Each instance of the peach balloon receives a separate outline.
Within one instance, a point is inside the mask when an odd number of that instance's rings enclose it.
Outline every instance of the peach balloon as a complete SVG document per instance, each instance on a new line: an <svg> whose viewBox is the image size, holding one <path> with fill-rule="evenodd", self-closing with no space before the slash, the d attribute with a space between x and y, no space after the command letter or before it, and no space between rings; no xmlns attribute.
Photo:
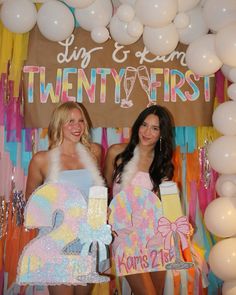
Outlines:
<svg viewBox="0 0 236 295"><path fill-rule="evenodd" d="M213 141L210 145L208 149L208 157L211 165L213 169L222 174L236 174L236 136L222 136L217 139Z"/></svg>
<svg viewBox="0 0 236 295"><path fill-rule="evenodd" d="M232 281L228 281L224 282L222 290L222 294L225 295L235 295L236 293L236 280Z"/></svg>
<svg viewBox="0 0 236 295"><path fill-rule="evenodd" d="M207 207L204 214L204 219L207 229L216 236L225 238L226 237L231 237L235 235L236 233L236 198L218 198L210 202L210 203Z"/></svg>
<svg viewBox="0 0 236 295"><path fill-rule="evenodd" d="M214 245L210 251L209 258L209 264L212 271L216 276L225 281L236 280L236 238L228 238L220 241L216 244Z"/></svg>
<svg viewBox="0 0 236 295"><path fill-rule="evenodd" d="M236 135L236 101L228 101L221 104L217 107L213 113L212 119L213 125L219 132L225 135Z"/></svg>
<svg viewBox="0 0 236 295"><path fill-rule="evenodd" d="M219 176L216 182L216 191L220 197L236 197L236 175L231 175L223 174Z"/></svg>

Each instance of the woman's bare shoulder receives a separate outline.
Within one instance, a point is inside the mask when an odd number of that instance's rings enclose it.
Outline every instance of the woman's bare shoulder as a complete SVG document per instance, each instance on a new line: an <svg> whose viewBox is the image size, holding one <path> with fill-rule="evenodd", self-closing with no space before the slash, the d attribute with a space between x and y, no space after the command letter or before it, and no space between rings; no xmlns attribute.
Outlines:
<svg viewBox="0 0 236 295"><path fill-rule="evenodd" d="M126 143L121 143L119 144L115 144L111 145L108 149L108 153L111 155L115 156L123 152L125 149L127 145Z"/></svg>
<svg viewBox="0 0 236 295"><path fill-rule="evenodd" d="M49 158L49 151L40 151L36 153L35 153L32 158L31 160L31 164L35 165L39 167L45 166L46 163L47 165Z"/></svg>
<svg viewBox="0 0 236 295"><path fill-rule="evenodd" d="M93 153L100 152L102 148L102 147L99 143L93 142L91 144L91 150Z"/></svg>
<svg viewBox="0 0 236 295"><path fill-rule="evenodd" d="M102 150L102 146L100 144L93 142L92 144L91 142L90 149L92 154L99 158L101 156Z"/></svg>
<svg viewBox="0 0 236 295"><path fill-rule="evenodd" d="M100 165L101 161L102 153L102 146L100 144L93 142L92 144L91 142L90 149L91 153L96 157L97 161Z"/></svg>

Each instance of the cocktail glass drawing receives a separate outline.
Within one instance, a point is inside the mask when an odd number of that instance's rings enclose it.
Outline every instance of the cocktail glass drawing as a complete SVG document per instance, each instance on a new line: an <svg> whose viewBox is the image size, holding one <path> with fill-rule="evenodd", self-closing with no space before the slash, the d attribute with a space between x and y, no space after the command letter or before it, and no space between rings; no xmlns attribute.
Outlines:
<svg viewBox="0 0 236 295"><path fill-rule="evenodd" d="M90 188L89 195L88 203L87 222L91 229L100 231L99 230L101 227L106 225L107 203L107 188L100 186L94 186ZM98 283L107 282L111 279L107 276L101 275L97 272L97 265L99 264L98 259L99 255L98 242L98 236L94 236L90 248L90 254L93 260L91 273L84 276L80 276L77 278L80 282L85 283ZM113 237L109 237L111 238L110 243ZM106 228L108 231L110 229Z"/></svg>
<svg viewBox="0 0 236 295"><path fill-rule="evenodd" d="M148 97L148 103L147 107L157 104L153 101L152 100L150 95L151 87L151 82L149 73L146 66L139 66L137 70L138 72L138 78L140 82L142 88L146 93Z"/></svg>
<svg viewBox="0 0 236 295"><path fill-rule="evenodd" d="M124 89L126 97L124 97L126 98L121 100L121 107L124 108L129 108L133 106L133 101L129 99L131 93L133 89L137 74L137 69L133 67L127 67L125 71L124 80Z"/></svg>
<svg viewBox="0 0 236 295"><path fill-rule="evenodd" d="M173 236L175 252L175 261L173 262L171 262L165 265L165 268L169 270L171 269L175 269L178 270L191 268L195 265L194 264L193 262L187 262L182 260L181 257L179 246L179 240L178 233L176 232L172 232Z"/></svg>

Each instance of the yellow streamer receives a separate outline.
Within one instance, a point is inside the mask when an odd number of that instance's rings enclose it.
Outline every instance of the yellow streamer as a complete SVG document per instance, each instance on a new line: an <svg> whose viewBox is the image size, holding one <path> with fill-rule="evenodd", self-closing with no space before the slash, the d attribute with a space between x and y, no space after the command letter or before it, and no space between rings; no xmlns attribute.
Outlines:
<svg viewBox="0 0 236 295"><path fill-rule="evenodd" d="M8 67L8 62L11 60L12 56L13 38L13 33L7 30L1 23L1 34L0 38L1 42L0 53L0 74L5 73L7 73Z"/></svg>

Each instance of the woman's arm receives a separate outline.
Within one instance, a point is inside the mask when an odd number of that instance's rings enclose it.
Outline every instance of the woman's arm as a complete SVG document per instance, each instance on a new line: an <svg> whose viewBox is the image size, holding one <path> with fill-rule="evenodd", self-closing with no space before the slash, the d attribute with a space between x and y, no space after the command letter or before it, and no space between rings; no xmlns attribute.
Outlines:
<svg viewBox="0 0 236 295"><path fill-rule="evenodd" d="M25 196L26 200L27 200L34 190L38 187L44 182L46 175L45 171L47 171L47 153L49 152L44 151L43 152L39 152L34 155L30 162L28 170L28 175L27 179Z"/></svg>
<svg viewBox="0 0 236 295"><path fill-rule="evenodd" d="M107 152L105 160L104 171L104 176L106 180L108 187L110 187L111 189L114 169L115 161L116 156L122 152L125 148L126 144L115 144L111 146L110 146Z"/></svg>
<svg viewBox="0 0 236 295"><path fill-rule="evenodd" d="M99 166L100 169L101 166L102 152L102 148L100 144L96 143L91 143L91 152L95 157Z"/></svg>

